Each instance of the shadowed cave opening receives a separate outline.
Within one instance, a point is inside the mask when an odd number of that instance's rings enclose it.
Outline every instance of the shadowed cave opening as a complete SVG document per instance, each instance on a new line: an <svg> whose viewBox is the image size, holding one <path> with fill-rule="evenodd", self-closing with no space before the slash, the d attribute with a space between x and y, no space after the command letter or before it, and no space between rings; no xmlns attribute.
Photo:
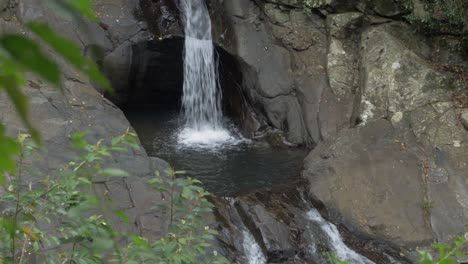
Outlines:
<svg viewBox="0 0 468 264"><path fill-rule="evenodd" d="M122 110L139 136L140 140L148 155L161 158L169 162L176 170L186 170L188 175L201 180L208 191L220 195L231 195L261 189L267 189L286 183L290 184L292 179L298 179L302 165L302 161L306 154L304 149L286 148L274 148L263 141L249 139L258 127L258 123L255 119L254 108L248 98L247 92L255 82L255 78L246 64L220 47L215 45L215 61L218 71L218 85L223 95L222 104L227 128L240 139L234 144L211 149L182 146L177 142L177 134L183 125L181 110L181 101L183 90L183 59L184 37L171 37L166 39L141 42L131 46L131 65L128 71L128 83L117 91L117 96L113 100Z"/></svg>

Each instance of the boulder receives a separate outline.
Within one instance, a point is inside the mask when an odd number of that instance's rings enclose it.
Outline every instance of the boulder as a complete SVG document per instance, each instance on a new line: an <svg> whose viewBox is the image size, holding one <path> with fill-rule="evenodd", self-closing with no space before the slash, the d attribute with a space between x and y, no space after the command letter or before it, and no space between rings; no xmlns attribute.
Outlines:
<svg viewBox="0 0 468 264"><path fill-rule="evenodd" d="M400 134L398 130L392 128L389 122L381 120L370 123L364 127L341 131L336 138L331 139L311 152L305 161L305 169L303 175L310 181L310 192L323 202L335 216L356 231L367 236L391 241L403 245L409 246L431 241L432 235L428 217L422 207L426 196L421 165L420 154L414 139L409 138L413 145L409 145L405 138L410 135Z"/></svg>
<svg viewBox="0 0 468 264"><path fill-rule="evenodd" d="M359 86L355 94L354 108L358 113L361 123L356 127L351 121L351 128L345 128L337 132L311 152L305 161L304 177L310 181L310 194L323 201L334 217L356 232L368 237L384 239L407 247L428 244L434 239L446 242L453 240L454 236L466 233L467 214L468 166L466 159L468 136L462 117L464 112L462 83L441 71L437 70L427 58L433 45L420 44L421 38L417 36L410 39L411 32L405 25L391 23L377 26L370 25L360 36L359 62ZM332 26L346 23L333 22L342 14L328 16L331 39L330 45L343 40L339 38L340 32ZM346 51L338 57L333 46L329 51L329 74L333 76L334 67L333 62L345 57ZM334 89L335 93L326 99L340 102L339 90ZM323 115L324 125L334 119L333 115ZM332 108L329 113L339 116L339 109ZM331 87L339 87L331 80ZM322 113L331 108L320 108ZM346 21L353 21L351 14ZM352 34L343 39L347 42ZM333 79L340 81L341 76Z"/></svg>
<svg viewBox="0 0 468 264"><path fill-rule="evenodd" d="M257 76L257 83L249 95L254 103L258 112L263 114L272 126L287 132L287 138L290 142L298 144L308 144L310 140L303 118L302 110L294 90L294 80L292 68L292 58L289 50L281 45L276 45L276 40L272 35L269 23L265 23L263 16L260 13L260 9L252 1L244 0L240 1L224 1L224 9L230 22L235 41L231 46L224 46L227 50L241 58L246 63L253 68Z"/></svg>

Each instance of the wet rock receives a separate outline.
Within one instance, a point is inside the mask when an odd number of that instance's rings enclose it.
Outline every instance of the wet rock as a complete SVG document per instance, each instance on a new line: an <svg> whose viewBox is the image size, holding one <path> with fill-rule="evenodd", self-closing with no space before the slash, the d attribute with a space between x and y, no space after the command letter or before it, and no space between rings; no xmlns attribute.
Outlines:
<svg viewBox="0 0 468 264"><path fill-rule="evenodd" d="M322 226L323 223L317 223L310 220L307 214L312 210L318 214L328 215L326 211L318 202L309 200L303 190L289 187L282 187L277 190L266 192L258 192L234 198L222 199L218 198L214 200L216 217L220 223L220 240L231 256L233 261L240 261L240 263L246 263L244 248L245 231L250 232L270 263L328 263L322 252L329 252L336 242L330 239L327 229ZM338 229L348 246L371 259L376 263L390 263L388 256L392 256L401 263L409 262L400 256L401 250L386 243L357 237L341 225ZM312 203L318 206L319 210L313 209Z"/></svg>
<svg viewBox="0 0 468 264"><path fill-rule="evenodd" d="M431 239L430 227L426 226L423 211L420 206L425 196L422 184L418 154L414 146L407 146L404 150L398 142L402 141L398 134L386 121L379 121L370 123L365 127L347 131L342 131L337 138L317 148L306 158L304 176L311 182L310 191L318 197L332 212L341 216L345 223L365 234L375 238L380 237L398 243L408 244L425 242ZM327 159L321 158L326 153Z"/></svg>
<svg viewBox="0 0 468 264"><path fill-rule="evenodd" d="M407 5L409 5L408 1L402 0L391 1L383 0L378 0L370 2L373 7L373 10L378 14L382 16L389 17L400 15L404 14L409 12L409 9Z"/></svg>
<svg viewBox="0 0 468 264"><path fill-rule="evenodd" d="M262 241L267 253L268 259L273 262L281 261L290 257L294 256L295 250L294 246L289 241L290 234L289 227L275 219L266 209L259 205L253 205L240 202L239 205L242 211L242 215L248 216L252 226L249 228L252 230L256 230L263 241Z"/></svg>
<svg viewBox="0 0 468 264"><path fill-rule="evenodd" d="M169 35L182 35L183 30L181 26L179 14L179 9L177 1L169 0L154 1L148 0L140 0L141 11L142 15L149 26L149 28L155 36L162 37Z"/></svg>

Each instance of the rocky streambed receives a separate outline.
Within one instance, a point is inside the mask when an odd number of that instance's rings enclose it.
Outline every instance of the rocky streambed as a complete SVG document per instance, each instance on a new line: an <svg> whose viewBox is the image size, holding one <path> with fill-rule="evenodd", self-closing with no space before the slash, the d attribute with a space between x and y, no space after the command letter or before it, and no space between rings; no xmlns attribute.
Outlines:
<svg viewBox="0 0 468 264"><path fill-rule="evenodd" d="M309 152L294 178L264 189L229 197L212 197L216 208L214 225L220 230L219 245L234 262L247 263L248 256L262 255L255 261L275 263L326 263L321 252L333 251L360 259L354 263L415 263L415 249L436 242L449 242L468 231L468 95L465 71L452 71L467 63L467 45L459 35L439 35L428 37L415 32L403 17L408 12L395 2L377 1L331 1L327 7L306 12L301 1L210 0L209 6L218 58L224 110L245 138L262 137L278 148L300 147ZM100 63L117 91L111 97L64 64L64 92L59 91L31 76L23 90L30 99L32 119L39 130L49 151L45 159L30 161L40 170L52 170L75 155L68 148L68 135L87 128L91 139L112 138L131 126L124 113L132 105L152 107L156 104L178 106L181 93L181 56L183 35L177 1L168 0L154 1L94 1L101 24L89 23L88 34L84 34L76 25L53 12L40 0L0 0L0 32L26 32L23 25L30 20L42 20L62 34L76 41L85 53L96 47L102 48L104 56ZM148 201L158 202L163 198L146 185L146 180L153 176L155 170L163 171L169 164L151 156L143 149L117 155L108 166L118 166L130 172L131 176L125 179L96 179L94 184L120 209L129 214L132 225L118 228L156 238L167 232L164 217L148 206ZM0 98L0 119L14 134L23 128L8 99L2 94ZM340 233L346 248L336 241L336 229Z"/></svg>

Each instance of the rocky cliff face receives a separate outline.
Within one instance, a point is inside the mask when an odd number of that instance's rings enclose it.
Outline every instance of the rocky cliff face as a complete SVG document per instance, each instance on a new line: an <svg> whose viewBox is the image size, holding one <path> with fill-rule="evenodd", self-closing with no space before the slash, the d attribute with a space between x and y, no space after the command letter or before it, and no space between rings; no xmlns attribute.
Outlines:
<svg viewBox="0 0 468 264"><path fill-rule="evenodd" d="M288 60L283 60L283 65L288 65L288 75L280 80L293 80L289 85L296 93L289 95L300 103L301 111L284 111L295 117L290 119L304 124L302 132L318 145L306 159L303 176L310 181L310 194L322 201L340 219L355 231L370 237L388 240L404 246L420 245L434 240L447 241L467 232L467 185L468 177L467 152L468 132L463 124L463 115L466 111L466 72L454 75L440 70L440 64L466 64L467 58L459 41L451 36L428 38L419 35L405 23L389 18L404 13L396 6L387 6L376 0L371 6L363 7L357 4L349 9L337 3L318 14L306 14L296 2L278 1L273 4L260 2L255 5L248 1L236 1L236 8L228 5L227 10L248 10L252 12L250 17L263 18L259 30L267 26L275 42L265 41L289 52ZM235 27L244 28L249 18L238 11L230 11L235 17ZM265 64L273 64L280 55L265 45L265 52L271 51L273 59ZM458 49L449 49L450 45L458 46ZM429 202L432 208L424 207ZM292 138L291 130L286 130Z"/></svg>
<svg viewBox="0 0 468 264"><path fill-rule="evenodd" d="M239 71L233 78L238 79L246 109L240 115L249 121L245 132L251 136L266 126L283 131L287 142L314 147L305 161L303 175L307 182L306 195L321 201L329 210L330 218L343 223L347 228L361 237L387 241L408 248L427 244L433 241L449 241L456 235L468 233L468 104L467 77L462 65L467 63L467 52L459 36L442 35L429 38L416 33L401 17L410 11L398 1L348 1L332 0L323 8L306 11L301 0L210 0L209 4L214 26L214 38L223 52L227 52ZM118 104L127 98L133 60L148 53L133 54L143 44L173 35L182 35L176 1L114 1L96 0L96 11L103 23L90 25L86 35L69 21L54 14L39 1L27 0L0 0L0 32L22 32L24 23L33 19L47 22L56 30L80 44L85 53L97 46L104 50L102 65L118 92L111 100ZM25 91L31 98L31 116L42 133L49 151L48 158L37 163L45 170L55 167L73 155L67 151L69 134L86 128L93 132L92 138L110 138L130 126L120 110L85 79L64 64L66 82L62 93L31 77ZM168 165L158 159L150 158L142 150L117 156L114 162L129 171L134 176L126 180L101 179L95 183L132 217L134 231L157 236L164 232L164 220L145 206L145 201L161 198L147 190L144 183L154 170L161 170ZM244 219L252 219L251 226L263 226L260 234L264 249L274 259L284 256L290 261L305 251L298 236L292 230L302 224L280 214L276 210L297 213L304 209L297 204L297 199L276 199L277 203L253 196L239 200ZM21 130L21 126L6 98L0 97L0 118L13 131ZM222 200L218 202L221 217L226 217L230 209ZM288 230L286 235L272 234L274 228ZM229 229L231 219L225 223L225 230Z"/></svg>
<svg viewBox="0 0 468 264"><path fill-rule="evenodd" d="M431 37L422 36L400 18L409 12L406 7L396 2L380 1L331 1L326 7L310 12L304 11L302 1L223 1L224 7L232 26L231 33L235 35L234 42L224 46L254 68L258 76L258 84L249 95L262 110L271 126L285 131L288 140L297 143L317 145L306 159L303 175L309 182L309 195L321 200L334 216L356 232L367 237L382 239L407 247L427 244L433 241L450 241L455 236L468 232L468 163L468 132L464 123L467 107L466 72L460 69L467 63L466 47L458 36L442 35Z"/></svg>
<svg viewBox="0 0 468 264"><path fill-rule="evenodd" d="M125 130L131 127L121 110L103 96L90 82L67 65L62 63L64 74L63 92L56 89L32 76L28 76L28 85L22 88L30 100L30 118L41 133L47 151L41 158L24 161L25 166L33 166L38 172L27 177L30 182L40 181L39 175L46 175L73 160L76 154L70 148L69 135L81 131L91 131L87 139L94 143L101 139L110 139L125 132ZM17 1L0 1L0 33L19 32L29 34L23 25L30 20L36 20L48 23L57 31L78 43L85 54L96 45L107 53L117 50L139 39L144 39L149 35L144 24L135 19L133 15L138 7L129 1L96 1L96 11L102 22L98 24L90 24L83 29L51 11L44 1ZM96 178L94 183L97 189L118 208L128 214L131 225L123 224L112 212L107 216L118 231L138 233L153 238L163 235L166 227L164 217L154 211L149 201L162 201L161 195L153 191L146 183L156 170L164 171L169 165L160 159L148 157L143 148L121 153L106 165L112 167L125 168L132 176L124 179L106 178ZM3 92L0 96L0 121L6 124L12 135L24 131L12 105Z"/></svg>

